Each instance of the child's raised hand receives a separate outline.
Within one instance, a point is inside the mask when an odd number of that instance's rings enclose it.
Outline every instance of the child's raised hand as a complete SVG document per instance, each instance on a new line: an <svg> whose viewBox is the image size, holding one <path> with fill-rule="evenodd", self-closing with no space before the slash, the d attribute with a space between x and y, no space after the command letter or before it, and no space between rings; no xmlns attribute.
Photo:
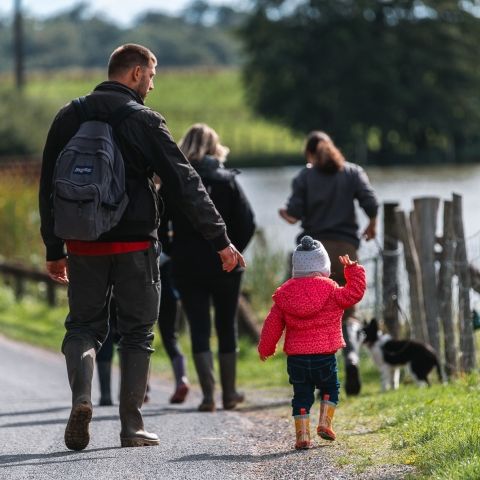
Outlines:
<svg viewBox="0 0 480 480"><path fill-rule="evenodd" d="M347 254L338 257L343 266L349 266L358 264L358 262L357 261L353 261L350 259L348 254Z"/></svg>

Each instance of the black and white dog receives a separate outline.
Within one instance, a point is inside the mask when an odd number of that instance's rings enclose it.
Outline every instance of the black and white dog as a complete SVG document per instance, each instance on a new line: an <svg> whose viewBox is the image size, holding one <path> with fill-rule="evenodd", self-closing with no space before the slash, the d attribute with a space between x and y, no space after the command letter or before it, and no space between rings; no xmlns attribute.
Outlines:
<svg viewBox="0 0 480 480"><path fill-rule="evenodd" d="M381 373L382 392L391 389L398 389L400 378L400 366L408 364L413 377L417 384L430 386L428 376L432 369L436 366L440 381L442 381L442 376L440 366L436 354L431 346L422 343L414 340L395 340L389 335L381 332L375 318L363 327L364 337L364 342L370 350L374 361Z"/></svg>

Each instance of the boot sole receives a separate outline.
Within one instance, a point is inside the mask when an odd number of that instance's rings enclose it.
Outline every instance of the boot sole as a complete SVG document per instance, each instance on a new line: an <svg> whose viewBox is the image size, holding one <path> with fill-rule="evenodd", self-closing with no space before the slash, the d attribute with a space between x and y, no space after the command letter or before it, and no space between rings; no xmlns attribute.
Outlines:
<svg viewBox="0 0 480 480"><path fill-rule="evenodd" d="M216 410L216 405L214 404L200 404L198 408L198 411L201 412L215 412Z"/></svg>
<svg viewBox="0 0 480 480"><path fill-rule="evenodd" d="M92 406L87 403L83 403L73 407L66 427L64 439L67 448L73 450L83 450L88 446L90 438L89 431L89 426L92 416Z"/></svg>
<svg viewBox="0 0 480 480"><path fill-rule="evenodd" d="M137 438L139 437L135 438L121 438L121 447L135 447L152 446L156 446L160 444L160 440L159 439L155 440L151 440L143 438Z"/></svg>
<svg viewBox="0 0 480 480"><path fill-rule="evenodd" d="M295 449L298 450L303 450L310 449L311 447L311 443L304 442L300 442L302 443L295 445Z"/></svg>
<svg viewBox="0 0 480 480"><path fill-rule="evenodd" d="M224 410L230 410L235 409L237 405L244 402L246 397L242 394L237 394L236 398L231 400L225 401L223 401L223 406Z"/></svg>
<svg viewBox="0 0 480 480"><path fill-rule="evenodd" d="M332 436L327 433L328 432L321 431L317 431L318 436L325 440L333 441L337 438L334 436Z"/></svg>

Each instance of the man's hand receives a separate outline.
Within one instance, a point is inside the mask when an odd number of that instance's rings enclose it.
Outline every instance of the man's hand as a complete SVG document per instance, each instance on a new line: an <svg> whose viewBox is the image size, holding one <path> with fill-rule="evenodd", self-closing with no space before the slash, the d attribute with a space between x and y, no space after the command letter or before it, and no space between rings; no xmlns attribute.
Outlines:
<svg viewBox="0 0 480 480"><path fill-rule="evenodd" d="M288 214L286 209L284 208L282 208L278 210L279 215L286 221L290 224L294 224L298 222L298 219Z"/></svg>
<svg viewBox="0 0 480 480"><path fill-rule="evenodd" d="M369 223L364 232L362 236L364 239L368 241L374 239L376 236L376 218L372 218Z"/></svg>
<svg viewBox="0 0 480 480"><path fill-rule="evenodd" d="M49 277L55 281L62 284L68 284L69 282L67 268L67 263L66 258L62 258L62 259L54 261L46 261L46 267Z"/></svg>
<svg viewBox="0 0 480 480"><path fill-rule="evenodd" d="M348 254L345 254L347 255L339 256L339 260L341 264L345 266L349 266L358 264L358 262L357 261L353 261L350 259Z"/></svg>
<svg viewBox="0 0 480 480"><path fill-rule="evenodd" d="M262 362L265 362L266 361L268 357L266 356L262 356L264 355L259 354L259 357Z"/></svg>
<svg viewBox="0 0 480 480"><path fill-rule="evenodd" d="M227 272L231 272L238 264L242 267L246 267L246 263L242 255L236 248L232 243L224 249L218 252L220 256L222 263L223 270Z"/></svg>

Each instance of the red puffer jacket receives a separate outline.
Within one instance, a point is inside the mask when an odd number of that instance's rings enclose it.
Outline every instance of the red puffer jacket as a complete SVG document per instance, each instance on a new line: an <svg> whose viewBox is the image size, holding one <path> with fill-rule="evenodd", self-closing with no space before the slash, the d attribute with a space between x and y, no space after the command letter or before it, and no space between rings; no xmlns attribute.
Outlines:
<svg viewBox="0 0 480 480"><path fill-rule="evenodd" d="M341 321L344 310L359 302L363 297L366 287L365 269L359 265L345 266L345 277L347 281L345 287L339 287L337 283L329 278L321 277L310 277L292 278L279 287L272 297L274 303L264 323L258 348L259 354L266 357L275 354L276 346L285 328L284 352L288 355L315 354L326 354L333 353L346 345L342 335Z"/></svg>

